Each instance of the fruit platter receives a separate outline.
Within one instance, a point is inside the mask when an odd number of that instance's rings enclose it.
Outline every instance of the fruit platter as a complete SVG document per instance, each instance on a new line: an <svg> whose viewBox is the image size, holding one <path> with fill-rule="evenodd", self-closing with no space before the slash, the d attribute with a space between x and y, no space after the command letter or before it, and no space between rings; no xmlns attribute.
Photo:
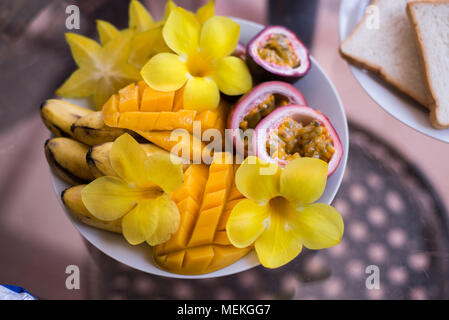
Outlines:
<svg viewBox="0 0 449 320"><path fill-rule="evenodd" d="M162 276L184 278L202 278L222 276L244 271L260 264L274 270L301 256L302 249L319 250L338 245L344 233L344 220L331 204L343 179L348 152L348 131L345 113L335 88L299 38L291 31L281 26L264 26L244 20L216 15L214 0L192 12L167 0L164 17L157 22L140 2L132 0L129 6L129 27L121 31L107 21L97 20L98 41L73 33L66 33L66 39L78 67L56 91L56 95L41 105L41 118L51 134L44 147L56 194L67 215L86 240L110 257L141 271Z"/></svg>

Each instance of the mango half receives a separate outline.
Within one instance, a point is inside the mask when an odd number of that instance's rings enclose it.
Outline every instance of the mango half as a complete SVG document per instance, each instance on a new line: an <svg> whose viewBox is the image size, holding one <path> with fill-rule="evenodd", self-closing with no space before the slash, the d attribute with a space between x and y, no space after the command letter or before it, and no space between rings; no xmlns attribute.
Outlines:
<svg viewBox="0 0 449 320"><path fill-rule="evenodd" d="M230 242L226 233L226 223L233 207L245 197L237 189L234 181L235 171L238 166L233 164L227 164L223 162L224 153L215 153L214 160L210 166L200 164L191 165L184 175L184 185L170 196L177 203L181 216L180 227L170 240L153 248L154 261L162 268L170 272L187 275L195 275L209 273L223 268L233 263L248 253L252 248L236 248Z"/></svg>

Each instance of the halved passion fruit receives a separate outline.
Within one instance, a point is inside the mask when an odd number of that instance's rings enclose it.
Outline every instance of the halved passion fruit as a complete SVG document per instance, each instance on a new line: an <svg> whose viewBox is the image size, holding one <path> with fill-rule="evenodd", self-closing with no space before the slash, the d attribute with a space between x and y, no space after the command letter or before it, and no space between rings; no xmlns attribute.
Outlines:
<svg viewBox="0 0 449 320"><path fill-rule="evenodd" d="M246 154L248 143L248 135L241 135L248 129L255 129L259 122L277 108L283 106L292 104L299 105L306 105L306 101L302 93L289 83L277 81L272 81L259 84L237 102L229 116L228 121L228 127L231 131L233 142L239 152L243 146Z"/></svg>
<svg viewBox="0 0 449 320"><path fill-rule="evenodd" d="M293 32L282 26L268 26L257 35L250 41L247 47L246 54L247 63L251 71L256 78L264 80L278 80L293 81L303 76L307 73L311 66L308 49L304 45Z"/></svg>
<svg viewBox="0 0 449 320"><path fill-rule="evenodd" d="M278 163L282 168L290 161L300 157L313 157L318 158L328 163L328 175L332 174L338 166L342 157L343 149L339 138L335 130L327 117L317 110L305 106L291 105L283 107L277 109L259 123L255 130L253 137L252 144L254 154L263 160Z"/></svg>

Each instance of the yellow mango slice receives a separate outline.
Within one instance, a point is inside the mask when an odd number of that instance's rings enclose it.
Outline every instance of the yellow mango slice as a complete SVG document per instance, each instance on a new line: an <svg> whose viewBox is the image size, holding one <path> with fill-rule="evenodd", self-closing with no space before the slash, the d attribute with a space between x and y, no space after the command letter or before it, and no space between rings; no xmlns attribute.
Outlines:
<svg viewBox="0 0 449 320"><path fill-rule="evenodd" d="M239 249L231 245L227 236L225 227L229 213L238 202L244 198L238 191L234 182L234 173L238 166L231 164L222 164L217 160L222 158L223 153L216 153L210 167L202 164L191 165L184 175L184 183L182 187L171 194L171 198L176 202L181 215L180 227L170 240L153 248L153 255L156 262L161 268L174 273L183 274L202 274L216 271L233 263L248 253L252 248Z"/></svg>
<svg viewBox="0 0 449 320"><path fill-rule="evenodd" d="M114 94L108 99L108 100L103 107L103 119L106 125L110 126L111 127L116 127L118 124L119 119L120 115L119 108L119 100L118 95Z"/></svg>
<svg viewBox="0 0 449 320"><path fill-rule="evenodd" d="M179 136L175 137L171 140L172 131L144 131L136 130L137 133L149 141L164 149L177 155L188 160L191 160L196 163L200 163L202 156L203 152L207 153L206 152L207 145L195 136L188 133L184 131L179 132Z"/></svg>
<svg viewBox="0 0 449 320"><path fill-rule="evenodd" d="M214 128L223 131L225 127L226 114L229 107L223 100L215 110L196 111L184 109L182 96L183 88L177 91L164 92L155 90L148 86L143 80L136 84L132 83L125 87L119 90L118 94L112 95L103 107L103 114L109 126L124 128L135 131L167 131L177 129L184 129L193 134L200 133L195 131L193 125L194 121L199 121L201 126L201 133L208 129Z"/></svg>
<svg viewBox="0 0 449 320"><path fill-rule="evenodd" d="M138 91L136 85L133 83L119 90L119 110L121 113L126 112L135 111L139 111L138 98Z"/></svg>
<svg viewBox="0 0 449 320"><path fill-rule="evenodd" d="M181 110L178 112L129 112L121 114L118 124L118 127L134 130L149 131L160 131L180 129L185 129L192 132L193 124L193 119L196 111L186 110Z"/></svg>
<svg viewBox="0 0 449 320"><path fill-rule="evenodd" d="M142 99L140 106L140 110L149 112L164 111L172 111L175 93L174 91L164 92L155 90L150 87L146 85L143 92Z"/></svg>

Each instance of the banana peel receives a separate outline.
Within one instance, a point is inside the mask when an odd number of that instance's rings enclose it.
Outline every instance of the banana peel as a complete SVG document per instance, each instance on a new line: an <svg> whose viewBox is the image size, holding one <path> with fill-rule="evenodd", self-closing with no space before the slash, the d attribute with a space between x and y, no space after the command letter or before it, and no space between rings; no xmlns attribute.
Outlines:
<svg viewBox="0 0 449 320"><path fill-rule="evenodd" d="M114 128L107 126L104 122L102 113L103 112L99 111L90 113L80 118L73 122L70 128L72 137L79 141L91 146L93 146L107 142L111 142L120 136L129 131L124 129L118 128Z"/></svg>
<svg viewBox="0 0 449 320"><path fill-rule="evenodd" d="M97 178L103 176L116 176L116 174L112 167L110 163L109 158L110 151L112 147L113 142L107 142L90 148L86 156L86 161L89 168L94 177ZM148 156L152 154L156 154L160 153L169 154L166 150L162 149L157 146L150 143L144 143L140 144ZM183 162L183 169L186 170L190 165L184 160L174 155L171 155L177 159Z"/></svg>
<svg viewBox="0 0 449 320"><path fill-rule="evenodd" d="M87 209L84 205L81 198L81 192L85 185L78 185L69 188L63 191L61 195L62 201L71 214L82 222L93 227L100 229L117 233L122 233L121 223L121 219L110 221L102 221L94 217Z"/></svg>
<svg viewBox="0 0 449 320"><path fill-rule="evenodd" d="M93 111L71 103L63 100L55 99L48 99L45 103L41 105L40 112L42 120L46 127L56 136L69 137L73 137L71 129L72 124L82 117L93 113Z"/></svg>
<svg viewBox="0 0 449 320"><path fill-rule="evenodd" d="M56 137L47 140L44 146L46 158L52 170L63 180L71 185L75 185L92 181L94 178L86 162L86 156L89 150L88 146L73 139L64 137Z"/></svg>
<svg viewBox="0 0 449 320"><path fill-rule="evenodd" d="M126 132L134 136L138 135L126 129L109 127L104 123L103 116L101 111L95 112L91 110L63 100L55 99L48 99L41 107L40 111L43 122L48 129L57 137L71 137L78 141L91 146L113 141L118 137Z"/></svg>

